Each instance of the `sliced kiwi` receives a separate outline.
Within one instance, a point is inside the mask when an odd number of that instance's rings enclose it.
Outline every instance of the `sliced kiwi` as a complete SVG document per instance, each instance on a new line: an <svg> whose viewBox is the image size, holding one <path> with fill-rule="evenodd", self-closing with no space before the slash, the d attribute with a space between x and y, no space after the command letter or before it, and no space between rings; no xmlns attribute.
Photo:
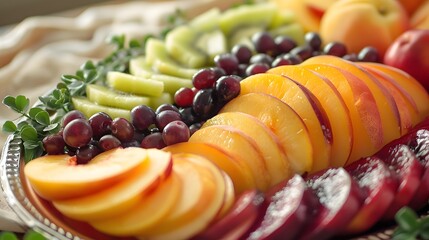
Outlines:
<svg viewBox="0 0 429 240"><path fill-rule="evenodd" d="M204 52L208 55L208 62L209 64L213 64L213 60L216 55L227 52L228 50L228 42L226 37L220 29L213 29L215 30L208 31L204 33L200 34L200 36L196 39L195 44L196 48L197 48Z"/></svg>
<svg viewBox="0 0 429 240"><path fill-rule="evenodd" d="M105 86L99 85L91 84L86 86L86 92L88 100L89 100L100 105L131 110L133 107L140 105L149 105L150 101L149 97L138 96L117 91L111 89Z"/></svg>
<svg viewBox="0 0 429 240"><path fill-rule="evenodd" d="M152 38L147 41L146 46L146 60L149 65L151 65L153 70L159 73L179 77L191 79L194 74L198 71L198 69L192 68L184 68L170 57L166 49L165 43L159 39Z"/></svg>
<svg viewBox="0 0 429 240"><path fill-rule="evenodd" d="M209 32L219 27L219 21L221 14L221 10L217 8L213 8L197 16L191 20L190 19L189 25L193 30L199 33L205 32Z"/></svg>
<svg viewBox="0 0 429 240"><path fill-rule="evenodd" d="M84 97L73 97L72 99L72 103L75 109L80 111L88 118L95 114L99 112L103 112L107 114L112 118L122 117L128 120L130 120L130 111L128 110L110 107L96 104L96 103L90 101L86 98Z"/></svg>
<svg viewBox="0 0 429 240"><path fill-rule="evenodd" d="M152 96L159 97L164 91L164 86L163 82L158 81L135 76L133 75L120 72L110 71L107 75L107 82L108 86L116 90L120 91L139 95Z"/></svg>

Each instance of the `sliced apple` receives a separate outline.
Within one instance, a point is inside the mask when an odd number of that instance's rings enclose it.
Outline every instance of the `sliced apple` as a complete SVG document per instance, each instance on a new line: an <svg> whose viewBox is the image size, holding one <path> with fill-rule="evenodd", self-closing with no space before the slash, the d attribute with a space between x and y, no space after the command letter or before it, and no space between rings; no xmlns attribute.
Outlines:
<svg viewBox="0 0 429 240"><path fill-rule="evenodd" d="M344 231L347 234L357 234L368 230L376 224L383 216L393 201L398 187L398 181L395 174L388 168L390 167L377 157L367 157L354 162L344 168L357 180L359 186L365 191L365 199L362 206Z"/></svg>
<svg viewBox="0 0 429 240"><path fill-rule="evenodd" d="M134 172L139 166L144 167L149 163L146 150L138 148L128 148L126 149L114 149L100 154L93 159L88 164L82 165L76 165L69 155L47 155L33 160L25 165L25 174L34 190L42 197L48 200L61 200L85 196L94 193L119 182Z"/></svg>
<svg viewBox="0 0 429 240"><path fill-rule="evenodd" d="M253 189L252 190L248 190L240 194L234 205L227 215L193 238L195 240L240 239L247 236L246 235L251 228L262 216L266 208L264 200L265 197L263 193L257 190Z"/></svg>
<svg viewBox="0 0 429 240"><path fill-rule="evenodd" d="M70 199L53 201L53 205L63 214L73 219L85 221L90 221L113 217L123 214L139 203L144 196L154 189L171 174L172 164L171 154L166 152L155 149L148 149L143 151L147 152L148 164L140 167L121 182L111 186L107 186L100 191L86 196ZM118 155L123 156L127 153L139 154L140 152L136 150L130 151L126 151L127 148L117 152Z"/></svg>
<svg viewBox="0 0 429 240"><path fill-rule="evenodd" d="M223 203L225 192L225 182L221 171L212 163L206 159L200 156L192 154L183 153L181 154L173 154L174 170L178 175L182 182L182 190L176 205L168 215L163 219L162 223L144 231L139 236L149 239L189 239L207 227L210 222L214 219L221 208Z"/></svg>
<svg viewBox="0 0 429 240"><path fill-rule="evenodd" d="M398 138L400 135L401 124L398 109L392 96L384 86L372 75L365 70L359 68L357 64L351 62L338 57L325 55L320 55L306 60L302 63L303 65L310 64L324 64L338 67L349 72L359 78L367 85L374 97L381 117L383 132L383 145L394 139ZM383 146L377 146L380 148Z"/></svg>
<svg viewBox="0 0 429 240"><path fill-rule="evenodd" d="M217 165L221 169L226 173L227 173L232 180L234 185L234 189L237 195L238 194L248 189L252 189L255 185L255 181L249 167L245 162L238 159L231 154L226 151L222 148L211 144L200 142L184 142L168 146L162 150L170 152L173 154L178 153L190 153L194 154L199 155L208 159Z"/></svg>
<svg viewBox="0 0 429 240"><path fill-rule="evenodd" d="M312 218L315 214L314 209L317 209L318 204L318 200L312 190L308 188L304 179L299 175L295 175L290 179L283 182L281 188L274 193L267 196L268 206L262 220L256 226L247 239L252 240L285 239L296 239L304 228L309 218Z"/></svg>
<svg viewBox="0 0 429 240"><path fill-rule="evenodd" d="M311 169L311 165L313 164L313 146L310 135L303 121L295 111L288 105L277 98L267 94L261 93L248 93L250 94L241 95L227 103L220 111L220 113L229 112L241 112L249 114L257 118L263 123L278 137L280 142L293 169L301 174L297 169ZM328 151L329 149L324 150Z"/></svg>
<svg viewBox="0 0 429 240"><path fill-rule="evenodd" d="M372 155L382 146L383 140L383 129L380 114L373 95L367 85L361 80L349 72L348 72L337 67L323 64L306 64L301 66L308 69L309 69L323 76L332 83L341 95L348 109L350 115L353 132L353 145L349 159L353 161L363 157Z"/></svg>
<svg viewBox="0 0 429 240"><path fill-rule="evenodd" d="M120 215L110 218L105 218L89 222L93 227L99 231L105 233L115 236L130 236L137 235L149 228L157 224L161 224L162 219L174 208L179 197L179 193L181 192L181 183L177 175L173 172L162 184L147 195L143 197L139 203L128 211Z"/></svg>
<svg viewBox="0 0 429 240"><path fill-rule="evenodd" d="M258 149L255 140L239 130L230 126L222 125L215 125L203 128L195 132L189 139L190 142L200 142L213 144L223 149L244 163L248 166L255 181L255 187L263 191L269 188L271 180L268 170L262 155Z"/></svg>
<svg viewBox="0 0 429 240"><path fill-rule="evenodd" d="M318 99L326 113L329 120L331 130L332 130L332 144L330 166L337 167L344 166L350 155L353 142L353 137L351 119L346 104L338 91L332 83L323 76L297 65L289 65L270 69L268 72L285 76L299 83L312 92L317 99ZM325 168L328 166L322 166L318 169L314 169L316 172Z"/></svg>
<svg viewBox="0 0 429 240"><path fill-rule="evenodd" d="M420 115L423 118L429 115L429 105L426 103L429 101L429 97L428 93L422 85L415 79L407 73L397 68L392 67L388 65L376 63L363 62L358 64L366 68L377 69L382 71L390 76L402 87L409 93L410 93L416 104Z"/></svg>
<svg viewBox="0 0 429 240"><path fill-rule="evenodd" d="M241 90L240 95L253 92L260 93L265 93L278 98L289 105L301 118L304 122L310 134L314 151L313 155L314 159L312 162L304 159L296 160L296 162L301 162L301 168L294 168L298 173L309 172L313 170L313 164L322 164L322 166L326 166L326 161L329 161L331 147L330 143L331 133L329 120L325 117L326 115L325 110L318 106L316 99L312 97L312 93L292 80L277 74L267 73L263 73L250 76L241 81ZM292 166L297 167L294 162Z"/></svg>
<svg viewBox="0 0 429 240"><path fill-rule="evenodd" d="M262 154L269 173L271 177L271 181L270 185L274 185L286 179L288 179L294 174L284 151L277 136L259 120L251 115L240 112L225 112L219 114L208 120L203 124L202 128L214 125L229 125L242 131L250 137L254 139L258 147Z"/></svg>

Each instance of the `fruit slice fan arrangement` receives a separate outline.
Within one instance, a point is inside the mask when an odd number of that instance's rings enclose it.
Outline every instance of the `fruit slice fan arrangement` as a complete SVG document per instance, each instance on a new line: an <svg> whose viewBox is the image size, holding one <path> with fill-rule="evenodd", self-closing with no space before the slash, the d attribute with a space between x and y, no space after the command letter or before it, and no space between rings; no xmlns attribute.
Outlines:
<svg viewBox="0 0 429 240"><path fill-rule="evenodd" d="M52 203L58 211L69 218L87 223L100 232L113 236L155 239L323 239L363 233L379 222L392 220L395 213L404 205L418 210L425 206L429 198L429 98L425 89L405 72L376 62L380 59L375 48L367 47L357 54L349 54L342 43L328 43L322 48L322 41L317 33L303 33L287 14L281 14L270 4L237 7L222 13L212 10L168 33L164 41L153 37L147 41L145 55L131 58L126 71L109 71L105 82L84 84L85 96L70 96L74 109L63 116L60 129L54 130L43 139L45 155L28 162L25 167L25 175L38 195ZM255 25L233 33L234 29L249 20L248 15L255 19ZM84 79L86 70L95 68L87 64L80 72ZM3 101L11 107L12 96ZM215 67L198 69L211 64Z"/></svg>

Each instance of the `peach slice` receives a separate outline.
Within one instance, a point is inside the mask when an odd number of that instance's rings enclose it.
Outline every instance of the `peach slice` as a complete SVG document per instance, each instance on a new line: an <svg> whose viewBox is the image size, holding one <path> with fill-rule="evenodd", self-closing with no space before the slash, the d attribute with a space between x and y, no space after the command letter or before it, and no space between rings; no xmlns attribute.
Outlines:
<svg viewBox="0 0 429 240"><path fill-rule="evenodd" d="M208 160L200 156L192 154L183 153L181 154L173 154L174 170L180 178L182 182L182 190L176 205L168 215L163 219L162 223L142 232L140 236L144 239L188 239L200 232L208 226L222 207L225 194L225 181L223 176L221 170Z"/></svg>
<svg viewBox="0 0 429 240"><path fill-rule="evenodd" d="M102 219L90 222L91 225L96 229L101 232L115 236L128 236L137 235L156 224L159 224L162 220L175 206L181 191L181 183L178 176L173 172L164 182L151 193L144 197L142 199L138 204L125 213L115 217Z"/></svg>
<svg viewBox="0 0 429 240"><path fill-rule="evenodd" d="M90 221L117 216L126 212L130 209L138 204L144 196L154 189L171 174L172 164L171 154L157 149L146 149L149 163L147 166L142 166L122 181L95 193L83 197L64 200L53 201L53 205L63 214L73 219L85 221ZM128 153L127 148L117 152L119 155L123 150L124 154ZM139 154L141 151L134 151L134 154Z"/></svg>
<svg viewBox="0 0 429 240"><path fill-rule="evenodd" d="M258 149L255 140L236 128L230 126L220 125L214 125L200 129L191 136L189 140L191 142L200 142L213 144L223 149L244 163L248 166L255 181L255 187L263 191L269 187L271 180L268 170L262 155Z"/></svg>
<svg viewBox="0 0 429 240"><path fill-rule="evenodd" d="M235 197L236 195L234 185L230 176L223 171L222 172L225 182L225 189L224 200L222 206L214 219L214 221L216 221L222 219L231 209L235 202Z"/></svg>
<svg viewBox="0 0 429 240"><path fill-rule="evenodd" d="M255 186L255 181L251 173L249 166L239 159L230 154L222 148L214 145L201 142L184 142L176 144L167 146L162 150L167 151L172 153L172 154L185 152L194 154L199 155L208 159L217 165L221 169L230 176L233 182L235 191L237 194L242 192Z"/></svg>
<svg viewBox="0 0 429 240"><path fill-rule="evenodd" d="M61 200L85 196L106 188L120 181L141 165L148 165L146 150L138 148L130 148L128 149L115 149L100 154L93 159L88 164L82 165L76 165L72 158L68 155L47 155L33 160L26 164L24 172L32 187L40 196L48 200Z"/></svg>
<svg viewBox="0 0 429 240"><path fill-rule="evenodd" d="M203 124L202 128L214 125L226 125L231 126L240 130L255 140L258 147L263 156L269 173L271 177L271 181L270 185L274 185L286 179L288 179L294 174L284 151L277 136L266 126L259 120L251 115L240 112L225 112L219 114L208 120Z"/></svg>
<svg viewBox="0 0 429 240"><path fill-rule="evenodd" d="M329 120L324 118L325 114L325 110L317 105L317 99L313 99L311 92L290 79L277 74L268 73L252 75L241 81L241 91L240 95L253 92L260 93L265 93L278 98L287 104L298 114L305 124L311 137L313 147L314 151L313 156L313 164L321 164L321 166L317 165L315 167L308 165L302 165L301 168L295 168L296 172L300 173L313 171L313 169L319 169L322 167L329 165L329 161L331 148L330 141L331 141L330 126ZM291 165L296 167L295 162L300 160L303 164L307 162L302 159L298 159Z"/></svg>
<svg viewBox="0 0 429 240"><path fill-rule="evenodd" d="M428 93L422 85L415 79L407 73L399 69L386 65L378 63L371 63L364 62L360 63L357 63L367 69L371 68L372 69L377 69L382 71L390 76L403 88L410 94L417 106L418 111L421 117L421 121L425 117L429 115L429 104L427 104L429 101L429 97Z"/></svg>
<svg viewBox="0 0 429 240"><path fill-rule="evenodd" d="M410 93L406 92L394 79L385 73L377 69L373 69L367 68L366 70L377 78L383 86L385 86L392 95L395 101L398 108L400 114L401 126L401 135L407 133L413 126L419 122L419 116L416 104L412 98Z"/></svg>
<svg viewBox="0 0 429 240"><path fill-rule="evenodd" d="M280 74L300 83L314 94L321 104L326 113L329 120L332 132L332 139L331 160L330 165L334 167L339 167L345 164L350 155L353 142L353 137L351 119L346 105L340 94L333 84L323 76L300 66L279 66L281 67L274 68L268 71L269 73ZM314 169L315 171L322 170L323 168L319 169Z"/></svg>
<svg viewBox="0 0 429 240"><path fill-rule="evenodd" d="M379 147L383 145L383 137L381 117L373 95L367 85L361 80L349 72L334 66L319 64L302 65L302 67L309 69L325 77L332 83L341 95L347 107L351 119L351 123L353 131L353 145L349 159L353 161L365 156L369 156L377 151Z"/></svg>
<svg viewBox="0 0 429 240"><path fill-rule="evenodd" d="M324 64L338 67L349 72L362 80L367 85L374 97L381 117L383 130L383 144L387 143L394 139L398 138L400 135L401 124L398 109L394 100L392 96L388 91L374 76L370 74L365 70L359 68L357 64L351 62L338 57L324 55L314 57L307 60L302 63L303 65L312 64Z"/></svg>
<svg viewBox="0 0 429 240"><path fill-rule="evenodd" d="M296 171L299 169L311 169L313 162L313 147L309 132L303 121L295 111L288 105L277 98L267 94L261 93L251 93L239 96L228 103L222 108L219 114L226 112L241 112L252 115L258 119L264 124L278 137L283 149L284 149L292 167Z"/></svg>

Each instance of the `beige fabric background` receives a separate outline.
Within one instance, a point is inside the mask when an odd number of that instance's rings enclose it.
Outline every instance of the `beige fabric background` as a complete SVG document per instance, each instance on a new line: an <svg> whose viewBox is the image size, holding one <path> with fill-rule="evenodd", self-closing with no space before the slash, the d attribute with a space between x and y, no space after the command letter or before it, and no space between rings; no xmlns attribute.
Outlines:
<svg viewBox="0 0 429 240"><path fill-rule="evenodd" d="M187 15L191 17L213 6L224 8L236 2L242 2L237 0L182 0L178 1L136 1L98 6L76 11L77 15L72 17L56 16L33 17L25 20L15 26L8 32L0 36L0 96L1 100L8 95L15 95L21 94L29 97L32 104L36 101L37 97L45 93L55 86L62 74L73 74L80 65L89 59L98 59L106 55L111 51L111 47L105 41L108 36L116 34L125 34L131 37L141 36L147 33L157 33L165 22L165 18L178 8L185 10ZM0 103L0 125L6 120L12 120L18 116ZM6 137L4 133L0 133L0 142L1 150Z"/></svg>

